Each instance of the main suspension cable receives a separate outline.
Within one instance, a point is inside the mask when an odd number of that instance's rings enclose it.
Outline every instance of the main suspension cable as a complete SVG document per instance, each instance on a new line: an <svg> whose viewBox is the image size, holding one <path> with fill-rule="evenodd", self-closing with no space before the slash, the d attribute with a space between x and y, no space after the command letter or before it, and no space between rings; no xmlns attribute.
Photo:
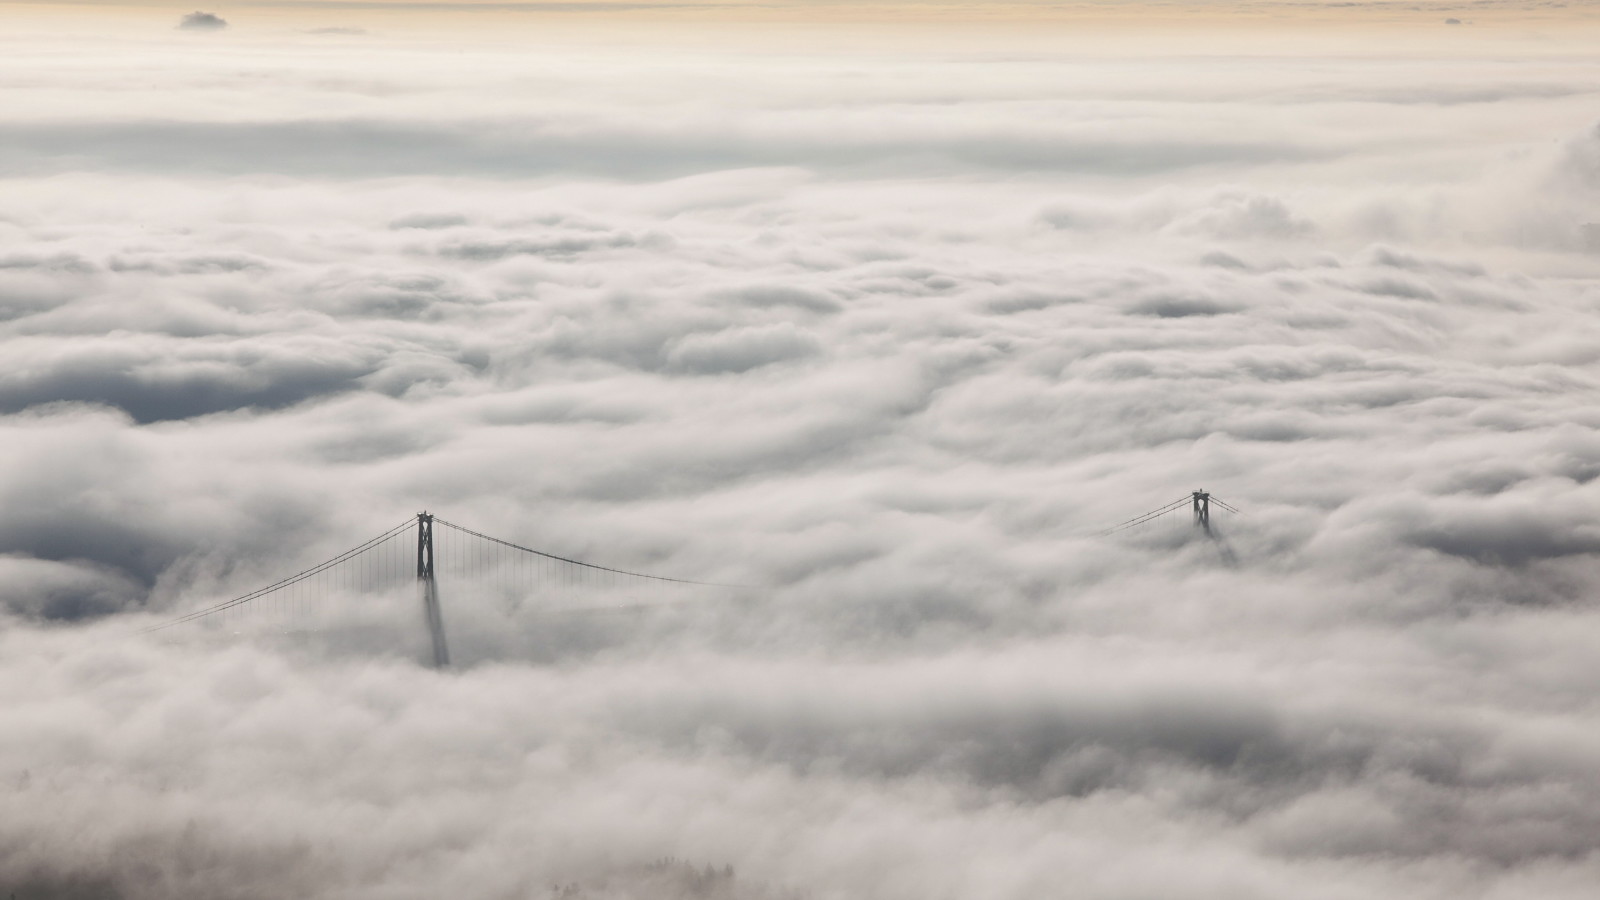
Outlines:
<svg viewBox="0 0 1600 900"><path fill-rule="evenodd" d="M189 613L166 622L140 629L142 634L160 630L210 615L254 600L302 581L361 554L415 526L416 519L409 520L368 541L331 559L267 586L223 602Z"/></svg>
<svg viewBox="0 0 1600 900"><path fill-rule="evenodd" d="M440 518L435 517L433 521L447 527L496 544L549 559L588 569L613 573L638 578L675 583L702 586L739 589L750 587L746 585L698 581L636 572L598 565L545 552L490 536Z"/></svg>

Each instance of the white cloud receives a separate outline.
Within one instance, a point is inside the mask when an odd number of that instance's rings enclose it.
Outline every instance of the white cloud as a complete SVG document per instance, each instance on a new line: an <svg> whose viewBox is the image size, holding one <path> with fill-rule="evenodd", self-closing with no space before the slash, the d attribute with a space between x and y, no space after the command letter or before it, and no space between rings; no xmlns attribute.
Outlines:
<svg viewBox="0 0 1600 900"><path fill-rule="evenodd" d="M1007 58L887 50L855 57L481 52L471 58L373 35L323 55L324 39L293 34L153 68L139 46L57 57L8 99L0 286L0 600L10 617L0 645L0 886L23 895L408 897L681 896L1078 897L1584 897L1593 890L1600 786L1589 719L1600 479L1595 262L1580 242L1594 138L1584 71L1556 55L1469 69L1456 60ZM618 566L757 586L719 602L603 617L554 615L562 596L479 597L461 580L443 587L461 672L425 671L410 596L361 628L234 642L224 626L128 637L139 623L300 570L422 509L531 545ZM1248 510L1208 542L1181 520L1103 540L1097 530L1201 486Z"/></svg>

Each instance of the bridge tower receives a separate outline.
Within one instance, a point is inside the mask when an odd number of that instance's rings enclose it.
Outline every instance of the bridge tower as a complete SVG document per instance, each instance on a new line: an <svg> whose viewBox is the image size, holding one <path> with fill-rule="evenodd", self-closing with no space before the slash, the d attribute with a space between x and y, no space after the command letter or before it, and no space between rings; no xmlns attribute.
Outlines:
<svg viewBox="0 0 1600 900"><path fill-rule="evenodd" d="M418 514L417 577L426 620L429 631L435 668L443 669L449 666L449 657L435 577L433 533L433 516L424 511Z"/></svg>
<svg viewBox="0 0 1600 900"><path fill-rule="evenodd" d="M1210 494L1203 490L1192 491L1192 505L1194 516L1194 525L1210 534Z"/></svg>

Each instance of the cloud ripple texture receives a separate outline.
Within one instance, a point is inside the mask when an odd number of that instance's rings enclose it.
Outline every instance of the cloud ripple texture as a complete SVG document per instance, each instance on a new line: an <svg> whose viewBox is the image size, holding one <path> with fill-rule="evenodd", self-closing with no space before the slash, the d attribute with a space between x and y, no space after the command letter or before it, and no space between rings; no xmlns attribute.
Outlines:
<svg viewBox="0 0 1600 900"><path fill-rule="evenodd" d="M1554 41L1410 55L1387 44L1193 54L1159 45L1006 53L915 45L708 49L395 34L377 7L344 4L298 31L240 7L206 37L174 33L169 10L140 33L43 32L0 39L0 347L0 896L67 898L929 898L1576 900L1600 884L1600 432L1600 139L1592 65ZM729 601L675 586L638 587L635 611L579 612L561 582L503 597L440 576L455 670L430 670L414 588L357 625L250 630L244 618L139 635L138 629L300 571L424 510L515 542L609 566L747 586ZM1103 529L1203 487L1239 509L1196 531L1187 509L1106 538ZM1493 34L1425 13L1436 40L1487 41Z"/></svg>

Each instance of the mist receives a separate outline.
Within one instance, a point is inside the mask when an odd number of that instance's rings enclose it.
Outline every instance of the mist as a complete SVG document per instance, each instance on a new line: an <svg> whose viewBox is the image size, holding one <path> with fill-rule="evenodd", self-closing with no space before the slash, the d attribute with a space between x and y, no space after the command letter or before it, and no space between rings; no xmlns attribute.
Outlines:
<svg viewBox="0 0 1600 900"><path fill-rule="evenodd" d="M176 28L182 9L98 30L33 21L0 56L0 825L0 890L22 898L1023 898L1581 898L1600 880L1600 723L1595 714L1600 475L1600 119L1586 34L1511 29L1504 10L1450 28L1431 7L1419 37L1249 32L1205 49L1139 30L966 43L957 29L900 41L829 24L811 48L755 25L716 48L675 29L622 42L520 23L515 40L487 29L437 32L350 4L297 17L243 5L203 13L228 27ZM455 666L433 670L414 585L378 597L329 596L317 621L163 624L332 558L423 510L551 555L735 589L645 583L591 595L551 582L512 597L444 572L438 583ZM1197 530L1186 506L1144 528L1106 530L1198 489L1238 508Z"/></svg>

